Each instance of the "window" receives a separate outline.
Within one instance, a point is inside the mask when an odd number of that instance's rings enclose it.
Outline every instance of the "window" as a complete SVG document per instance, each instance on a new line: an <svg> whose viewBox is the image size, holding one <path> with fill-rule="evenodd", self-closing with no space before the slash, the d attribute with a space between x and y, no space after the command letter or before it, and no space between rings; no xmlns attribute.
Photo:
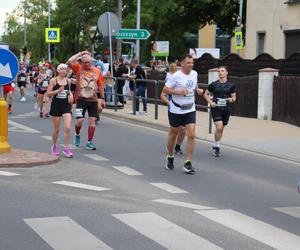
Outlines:
<svg viewBox="0 0 300 250"><path fill-rule="evenodd" d="M257 55L259 55L265 52L265 37L266 33L264 32L258 32L257 35Z"/></svg>
<svg viewBox="0 0 300 250"><path fill-rule="evenodd" d="M296 52L300 51L300 30L287 30L289 31L285 31L285 57L287 58L292 54Z"/></svg>

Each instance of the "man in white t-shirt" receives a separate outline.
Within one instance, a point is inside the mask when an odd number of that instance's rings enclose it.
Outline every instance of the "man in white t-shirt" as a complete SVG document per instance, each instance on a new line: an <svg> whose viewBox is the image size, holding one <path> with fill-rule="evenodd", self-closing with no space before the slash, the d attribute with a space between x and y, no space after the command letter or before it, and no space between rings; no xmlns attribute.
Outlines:
<svg viewBox="0 0 300 250"><path fill-rule="evenodd" d="M195 97L195 91L202 96L203 90L198 88L197 83L197 72L193 70L193 59L191 55L187 54L181 57L181 70L177 71L165 84L163 92L168 95L172 95L172 100L170 101L169 112L169 119L170 127L168 141L168 151L166 167L169 171L174 169L174 148L179 128L182 126L186 127L188 143L187 143L186 158L183 169L187 174L194 174L195 170L192 165L191 161L195 143L195 126L196 120Z"/></svg>

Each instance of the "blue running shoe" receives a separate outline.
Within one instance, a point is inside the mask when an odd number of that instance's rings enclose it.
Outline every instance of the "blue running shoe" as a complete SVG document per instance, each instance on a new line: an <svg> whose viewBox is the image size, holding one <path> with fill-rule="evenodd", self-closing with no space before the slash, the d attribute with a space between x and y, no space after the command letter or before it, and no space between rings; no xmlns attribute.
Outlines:
<svg viewBox="0 0 300 250"><path fill-rule="evenodd" d="M88 150L93 151L91 150L96 150L96 148L94 144L92 142L88 141L85 148Z"/></svg>
<svg viewBox="0 0 300 250"><path fill-rule="evenodd" d="M74 145L78 147L80 146L80 135L78 135L76 134L74 138Z"/></svg>

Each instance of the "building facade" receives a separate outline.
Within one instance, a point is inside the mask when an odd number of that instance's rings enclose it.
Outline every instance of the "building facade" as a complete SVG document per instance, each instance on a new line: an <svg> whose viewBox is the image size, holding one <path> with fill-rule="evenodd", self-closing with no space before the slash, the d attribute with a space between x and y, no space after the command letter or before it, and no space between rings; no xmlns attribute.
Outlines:
<svg viewBox="0 0 300 250"><path fill-rule="evenodd" d="M300 0L248 0L247 3L246 37L245 52L245 57L250 59L254 58L260 54L265 52L277 59L288 57L295 52L300 51Z"/></svg>

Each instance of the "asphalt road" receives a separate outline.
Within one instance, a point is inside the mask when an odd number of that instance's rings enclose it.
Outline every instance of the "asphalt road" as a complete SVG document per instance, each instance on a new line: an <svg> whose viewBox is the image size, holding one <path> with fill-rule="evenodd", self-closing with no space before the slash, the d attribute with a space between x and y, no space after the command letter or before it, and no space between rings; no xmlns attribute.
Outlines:
<svg viewBox="0 0 300 250"><path fill-rule="evenodd" d="M184 174L182 170L184 156L175 156L175 171L165 170L165 148L167 136L166 132L122 121L103 118L96 129L95 137L96 151L86 151L83 146L74 150L75 157L67 160L63 155L58 164L32 168L0 169L0 207L1 211L0 224L0 250L19 249L119 249L285 249L300 249L300 198L295 185L300 178L300 166L294 163L231 148L223 148L221 158L214 158L211 154L211 144L197 140L193 163L197 171L195 175ZM27 149L49 153L51 145L50 137L52 132L51 119L38 118L38 113L33 113L34 97L29 97L26 103L15 102L14 114L10 116L9 142L13 148ZM82 142L85 143L87 128L83 127ZM16 174L7 177L8 173Z"/></svg>

